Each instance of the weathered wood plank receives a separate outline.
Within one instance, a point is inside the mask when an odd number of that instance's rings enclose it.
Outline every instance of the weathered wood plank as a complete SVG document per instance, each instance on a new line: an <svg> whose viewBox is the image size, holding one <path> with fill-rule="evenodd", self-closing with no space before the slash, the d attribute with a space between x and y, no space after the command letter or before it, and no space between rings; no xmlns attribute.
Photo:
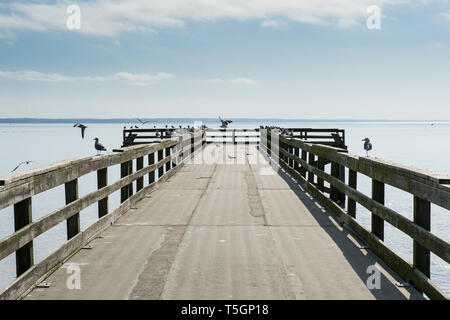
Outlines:
<svg viewBox="0 0 450 320"><path fill-rule="evenodd" d="M162 161L164 158L164 150L162 149L158 151L157 155L158 159L157 157L158 162ZM162 166L158 168L158 179L159 179L163 176L164 172L164 167Z"/></svg>
<svg viewBox="0 0 450 320"><path fill-rule="evenodd" d="M346 153L347 151L343 149L320 145L313 145L298 139L292 139L281 137L279 138L285 142L308 152L312 152L316 155L337 163L357 172L361 173L380 182L387 184L420 197L444 208L450 210L450 178L449 176L444 175L380 159L361 157Z"/></svg>
<svg viewBox="0 0 450 320"><path fill-rule="evenodd" d="M280 165L304 187L308 191L318 198L318 200L334 213L338 218L344 222L348 229L352 231L370 247L374 253L384 261L396 272L403 278L414 284L418 289L427 294L430 299L449 299L449 297L440 289L432 283L430 279L426 277L423 273L398 255L388 247L377 237L360 225L354 218L349 215L338 205L321 192L312 184L306 180L297 172L291 168L284 162L280 162ZM328 174L324 173L324 179L326 174L333 180L344 185L340 180L335 178ZM320 171L316 168L310 168L318 171ZM447 246L449 245L444 242ZM430 235L434 237L431 233Z"/></svg>
<svg viewBox="0 0 450 320"><path fill-rule="evenodd" d="M71 159L67 160L43 167L1 177L0 180L4 182L4 186L0 186L0 209L2 209L27 198L42 192L48 190L76 179L88 173L102 169L109 166L120 164L174 145L184 137L176 137L178 138L166 139L157 144L134 146L123 148L122 152L110 153L96 156ZM189 134L189 140L192 135L197 136L202 134Z"/></svg>
<svg viewBox="0 0 450 320"><path fill-rule="evenodd" d="M382 183L374 179L372 179L372 199L377 202L383 205L384 205L385 199L385 185ZM372 213L371 218L371 230L379 239L384 240L384 220L374 213Z"/></svg>
<svg viewBox="0 0 450 320"><path fill-rule="evenodd" d="M75 214L116 191L128 185L133 181L141 177L164 166L165 163L171 159L169 158L165 158L159 162L150 166L148 166L111 184L93 192L88 194L47 215L34 222L29 224L7 237L0 241L0 259L2 259L20 248L30 241L59 223L71 217Z"/></svg>
<svg viewBox="0 0 450 320"><path fill-rule="evenodd" d="M67 219L67 239L70 239L76 235L80 232L80 221L79 212L77 212ZM78 199L78 180L77 179L70 181L65 184L65 193L66 205L72 203Z"/></svg>
<svg viewBox="0 0 450 320"><path fill-rule="evenodd" d="M32 199L28 198L14 205L14 221L15 231L21 230L23 228L30 225L32 222ZM29 241L22 247L16 251L16 272L17 276L19 276L28 270L34 263L33 246L33 242Z"/></svg>
<svg viewBox="0 0 450 320"><path fill-rule="evenodd" d="M170 176L174 174L183 167L184 161L159 180L147 186L124 202L116 209L95 222L95 223L69 240L58 249L43 260L29 269L19 277L11 284L0 293L0 300L7 300L18 299L24 296L33 289L35 285L44 279L50 273L54 271L69 257L74 254L94 237L119 218L124 213L130 209L133 205L149 192L157 185L166 181ZM142 172L137 172L133 175L137 176L143 172L143 176L149 172L144 172L148 167L141 170ZM154 164L152 169L155 170L159 165L162 166L165 162ZM129 181L122 181L125 186ZM116 190L120 189L121 185L117 185ZM131 175L124 179L131 179ZM106 188L108 188L115 185L111 185ZM164 159L166 162L168 159Z"/></svg>
<svg viewBox="0 0 450 320"><path fill-rule="evenodd" d="M136 179L136 192L138 192L142 189L144 185L144 181L143 177ZM136 159L136 170L138 171L143 168L144 164L144 158L142 157L140 157Z"/></svg>
<svg viewBox="0 0 450 320"><path fill-rule="evenodd" d="M351 217L356 218L356 201L349 197L348 198L348 203L347 205L348 213ZM349 187L354 188L352 189L357 190L357 172L353 170L349 169Z"/></svg>
<svg viewBox="0 0 450 320"><path fill-rule="evenodd" d="M362 193L348 186L340 180L325 172L319 170L313 166L311 166L301 159L296 157L299 162L309 171L313 171L317 176L321 176L324 180L333 185L340 191L344 193L370 211L406 234L423 246L434 253L445 261L450 263L450 244L431 233L407 218L391 209L386 207Z"/></svg>
<svg viewBox="0 0 450 320"><path fill-rule="evenodd" d="M108 168L104 168L97 171L97 188L100 189L108 185ZM98 217L100 218L107 214L109 210L108 205L108 196L98 201Z"/></svg>
<svg viewBox="0 0 450 320"><path fill-rule="evenodd" d="M148 165L150 166L154 164L155 162L155 153L152 153L148 155ZM152 171L148 174L149 184L155 182L155 173L156 172Z"/></svg>
<svg viewBox="0 0 450 320"><path fill-rule="evenodd" d="M122 179L129 175L129 166L128 161L121 164L121 172L120 176ZM125 202L128 199L129 195L129 191L128 184L127 186L123 186L121 189L121 203Z"/></svg>
<svg viewBox="0 0 450 320"><path fill-rule="evenodd" d="M429 231L431 230L431 206L430 202L422 199L414 195L414 223ZM430 277L430 251L421 245L416 241L414 241L413 248L413 265L416 267L424 274L428 277Z"/></svg>

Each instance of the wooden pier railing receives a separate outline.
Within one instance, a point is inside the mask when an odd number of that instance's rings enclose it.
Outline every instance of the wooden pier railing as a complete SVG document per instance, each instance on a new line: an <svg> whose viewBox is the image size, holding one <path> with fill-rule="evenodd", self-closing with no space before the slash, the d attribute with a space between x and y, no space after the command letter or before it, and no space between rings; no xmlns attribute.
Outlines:
<svg viewBox="0 0 450 320"><path fill-rule="evenodd" d="M168 139L152 144L132 146L115 150L111 153L95 156L72 159L27 171L11 174L0 178L0 210L14 205L14 216L15 232L0 241L0 261L15 252L17 279L0 293L0 299L16 299L26 294L50 272L61 265L69 257L81 248L91 239L116 220L154 187L164 181L178 170L191 155L205 144L205 133L204 130L178 137ZM33 239L65 220L67 221L67 241L60 248L38 263L34 265ZM35 221L32 218L32 197L38 194L65 184L65 206ZM78 197L78 178L92 172L97 172L98 189L81 198ZM80 211L98 202L98 220L84 230L80 232ZM121 179L109 185L107 179L108 167L121 164ZM110 212L108 205L108 196L121 189L121 205ZM144 166L144 157L148 157L148 165ZM144 188L144 177L149 182ZM134 162L136 170L132 170Z"/></svg>
<svg viewBox="0 0 450 320"><path fill-rule="evenodd" d="M259 144L260 136L259 129L216 129L208 128L207 133L206 139L207 143L227 143L236 144L240 143L249 144Z"/></svg>
<svg viewBox="0 0 450 320"><path fill-rule="evenodd" d="M260 128L250 129L230 128L226 129L222 128L208 128L206 131L206 143L229 143L236 144L240 143L249 144L259 144L260 138ZM303 128L285 128L293 133L293 137L302 139L314 144L328 145L341 148L347 148L345 144L345 131L341 129ZM169 138L179 128L166 127L161 128L151 128L147 129L131 128L123 130L123 147L134 145L153 143L158 142L162 139Z"/></svg>
<svg viewBox="0 0 450 320"><path fill-rule="evenodd" d="M299 138L291 138L262 128L260 147L307 191L314 195L326 206L376 254L404 279L426 294L431 299L448 299L449 297L430 280L430 252L434 253L446 262L450 264L450 244L430 232L431 220L431 202L450 211L450 177L436 174L372 158L355 156L340 148L310 143ZM403 259L384 242L384 220L413 239L413 259L412 263ZM414 215L413 221L385 206L385 183L412 194ZM356 202L371 211L371 230L368 230L356 221ZM357 172L372 178L372 197L368 197L357 189ZM331 165L330 174L324 169L327 164ZM328 190L324 185L325 181L331 186ZM344 182L347 171L348 184Z"/></svg>

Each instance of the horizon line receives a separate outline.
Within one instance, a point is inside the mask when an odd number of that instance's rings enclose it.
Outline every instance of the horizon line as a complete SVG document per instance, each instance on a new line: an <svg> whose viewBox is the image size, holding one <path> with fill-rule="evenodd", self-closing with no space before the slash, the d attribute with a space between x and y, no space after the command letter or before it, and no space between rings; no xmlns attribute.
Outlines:
<svg viewBox="0 0 450 320"><path fill-rule="evenodd" d="M352 122L450 122L450 119L398 119L348 119L344 118L338 119L323 119L315 118L297 119L275 118L251 118L247 117L235 118L229 117L227 118L237 121L254 120L268 121L266 120L274 121L297 122L345 122L343 121ZM32 122L35 121L40 122L49 121L53 122L64 121L86 121L84 122L93 121L99 121L103 122L112 121L130 121L128 120L136 121L138 118L95 118L73 117L62 118L18 117L9 117L7 118L0 118L0 123L9 122L15 122L20 123L20 121ZM217 118L209 117L150 117L152 118L142 117L141 120L171 120L169 119L178 120L182 119L197 120L217 120Z"/></svg>

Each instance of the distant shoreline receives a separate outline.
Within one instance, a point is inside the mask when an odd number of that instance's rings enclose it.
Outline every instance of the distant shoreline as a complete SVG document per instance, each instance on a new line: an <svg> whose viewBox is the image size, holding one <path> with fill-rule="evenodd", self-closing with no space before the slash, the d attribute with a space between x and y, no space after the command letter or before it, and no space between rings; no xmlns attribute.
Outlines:
<svg viewBox="0 0 450 320"><path fill-rule="evenodd" d="M85 123L128 123L137 122L136 118L113 118L109 119L93 118L16 118L0 118L0 123L5 124L20 123L24 124L55 123L74 123L78 122ZM266 118L229 118L237 123L242 122L260 122L264 123L269 122L328 122L332 123L337 122L366 122L370 123L377 122L403 122L405 123L418 122L422 123L427 122L433 123L434 122L450 122L450 120L406 120L366 119L288 119ZM175 122L192 122L196 121L211 122L218 122L217 118L142 118L142 120L156 120L156 123Z"/></svg>

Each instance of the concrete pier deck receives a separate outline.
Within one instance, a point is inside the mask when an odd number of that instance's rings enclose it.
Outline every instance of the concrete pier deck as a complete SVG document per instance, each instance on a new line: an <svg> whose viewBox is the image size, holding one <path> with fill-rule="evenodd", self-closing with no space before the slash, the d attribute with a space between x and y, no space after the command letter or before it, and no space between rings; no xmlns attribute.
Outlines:
<svg viewBox="0 0 450 320"><path fill-rule="evenodd" d="M227 150L225 158L229 160L238 151L246 156L242 164L186 164L168 181L162 184L89 244L93 248L80 250L44 281L51 284L49 288L35 288L25 299L423 299L416 289L397 287L394 282L404 281L370 251L361 247L361 243L342 226L337 219L282 172L275 172L268 163L250 164L247 158L260 153L254 145L237 145L235 150ZM70 275L67 267L75 263L80 269L81 289L68 289L67 282ZM371 275L366 269L374 264L381 272L380 289L369 289L365 283ZM205 151L224 149L223 145L209 144Z"/></svg>

